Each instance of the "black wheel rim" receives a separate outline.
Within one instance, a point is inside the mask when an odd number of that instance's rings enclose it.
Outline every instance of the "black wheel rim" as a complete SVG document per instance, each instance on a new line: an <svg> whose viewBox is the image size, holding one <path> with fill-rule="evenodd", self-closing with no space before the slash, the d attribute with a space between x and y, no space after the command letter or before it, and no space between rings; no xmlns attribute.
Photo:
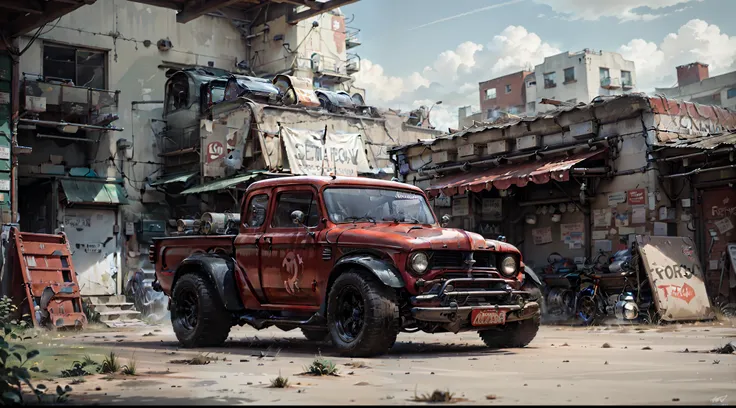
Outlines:
<svg viewBox="0 0 736 408"><path fill-rule="evenodd" d="M337 304L335 316L335 322L337 333L341 340L347 343L353 342L360 334L364 325L365 309L364 300L359 290L351 285L342 289L337 299Z"/></svg>
<svg viewBox="0 0 736 408"><path fill-rule="evenodd" d="M176 315L179 322L186 330L193 330L196 328L198 320L198 301L196 293L191 290L185 290L180 296L176 304Z"/></svg>
<svg viewBox="0 0 736 408"><path fill-rule="evenodd" d="M585 322L589 322L595 315L596 311L595 310L596 306L594 300L588 297L581 299L580 305L578 313L580 318Z"/></svg>

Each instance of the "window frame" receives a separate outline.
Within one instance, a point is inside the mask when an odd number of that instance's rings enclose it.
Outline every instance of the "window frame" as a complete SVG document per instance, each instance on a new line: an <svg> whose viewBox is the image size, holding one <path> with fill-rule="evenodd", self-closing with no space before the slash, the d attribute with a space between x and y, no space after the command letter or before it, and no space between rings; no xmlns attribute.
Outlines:
<svg viewBox="0 0 736 408"><path fill-rule="evenodd" d="M565 84L577 82L575 70L575 69L574 65L573 67L569 67L564 69L563 72L564 81L563 83ZM569 72L572 71L572 75L570 79L567 78L567 73Z"/></svg>
<svg viewBox="0 0 736 408"><path fill-rule="evenodd" d="M311 230L315 230L320 226L323 215L321 207L320 198L318 193L312 186L288 186L274 191L273 196L272 210L267 225L267 230L272 231L299 230L304 231L305 226ZM274 226L273 223L277 213L280 195L286 193L303 193L307 192L312 195L312 199L317 210L317 217L316 224L312 226L306 224L304 226L291 223L289 227L283 226ZM307 212L307 217L306 221L309 221L309 215Z"/></svg>
<svg viewBox="0 0 736 408"><path fill-rule="evenodd" d="M736 98L736 86L735 88L731 88L726 91L726 99L731 99ZM733 94L731 94L731 91L733 91Z"/></svg>
<svg viewBox="0 0 736 408"><path fill-rule="evenodd" d="M181 73L177 73L166 81L165 88L164 113L164 117L172 113L182 111L189 110L191 106L194 101L192 101L192 87L190 82L190 78L185 74L180 72ZM170 101L173 96L173 92L170 91L169 87L173 87L171 86L181 79L186 82L186 91L187 89L186 103L182 106L175 109L170 109L169 104ZM175 77L176 81L172 81Z"/></svg>
<svg viewBox="0 0 736 408"><path fill-rule="evenodd" d="M552 71L543 74L544 87L545 89L554 88L557 86L556 77L556 71ZM548 85L548 76L552 76L551 82L552 83Z"/></svg>
<svg viewBox="0 0 736 408"><path fill-rule="evenodd" d="M244 204L243 209L241 215L241 227L248 231L255 231L264 230L270 215L270 207L271 195L268 190L257 190L246 196L247 202L244 199ZM257 197L266 195L266 212L265 216L264 221L261 225L256 227L248 225L247 224L249 212L250 207L253 201Z"/></svg>
<svg viewBox="0 0 736 408"><path fill-rule="evenodd" d="M497 97L497 91L495 87L491 87L484 90L484 92L485 100L489 100L496 99ZM489 97L489 91L493 90L493 96L491 97Z"/></svg>
<svg viewBox="0 0 736 408"><path fill-rule="evenodd" d="M41 68L44 78L49 77L65 79L70 79L68 78L63 78L47 73L45 67L46 63L47 47L66 49L74 51L74 79L73 77L74 86L85 88L89 88L103 90L107 90L109 86L109 63L108 58L109 50L91 47L58 43L53 41L44 41L41 45L41 57L42 59ZM81 51L102 54L102 88L85 86L84 84L79 83L79 70L78 53Z"/></svg>
<svg viewBox="0 0 736 408"><path fill-rule="evenodd" d="M630 71L625 70L621 70L621 82L622 86L629 87L633 87L633 83L632 72ZM626 82L624 80L625 74L628 74L628 80L630 81Z"/></svg>
<svg viewBox="0 0 736 408"><path fill-rule="evenodd" d="M512 92L512 88L511 84L506 84L505 87L505 92L506 94L510 94Z"/></svg>

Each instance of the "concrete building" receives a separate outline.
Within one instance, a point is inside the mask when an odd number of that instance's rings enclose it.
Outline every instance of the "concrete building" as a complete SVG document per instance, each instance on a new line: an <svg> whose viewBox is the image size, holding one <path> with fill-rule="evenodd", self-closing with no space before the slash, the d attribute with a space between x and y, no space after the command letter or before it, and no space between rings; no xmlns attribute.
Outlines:
<svg viewBox="0 0 736 408"><path fill-rule="evenodd" d="M670 88L656 88L655 93L666 97L692 101L700 104L720 106L732 109L736 109L736 71L731 72L712 77L709 76L709 65L698 62L676 67L677 73L678 83L676 87Z"/></svg>
<svg viewBox="0 0 736 408"><path fill-rule="evenodd" d="M494 119L503 113L518 114L525 112L526 108L527 95L525 91L525 79L534 73L527 71L521 71L479 83L480 109L485 115L485 119Z"/></svg>
<svg viewBox="0 0 736 408"><path fill-rule="evenodd" d="M518 118L507 123L473 127L450 135L397 148L392 151L398 164L396 176L425 190L432 199L437 216L452 215L450 226L477 232L493 240L502 235L521 250L525 264L538 271L547 267L550 253L557 253L577 263L629 247L636 236L678 236L692 239L700 259L710 297L727 287L719 288L719 260L728 243L736 240L736 188L736 163L733 152L736 147L736 113L720 108L636 94L597 98L592 104L560 107L541 116ZM716 243L709 252L712 239Z"/></svg>
<svg viewBox="0 0 736 408"><path fill-rule="evenodd" d="M484 112L474 112L470 105L458 108L458 129L464 129L473 126L477 123L481 123L486 119L486 115L484 115Z"/></svg>
<svg viewBox="0 0 736 408"><path fill-rule="evenodd" d="M147 247L152 236L165 234L174 209L168 203L185 189L205 185L225 176L224 171L207 178L204 173L186 177L169 172L177 158L193 159L193 163L178 162L179 167L197 168L203 160L212 165L234 150L222 133L203 149L191 137L200 127L199 96L209 96L211 103L223 99L224 85L232 73L269 78L284 72L306 80L306 87L316 100L316 106L285 109L261 105L252 133L268 139L269 153L277 152L274 158L263 153L259 146L245 154L243 171L284 172L290 169L282 147L273 144L282 124L298 130L315 129L354 133L371 161L369 171L378 173L390 166L387 148L419 139L433 138L440 132L406 124L407 118L366 107L364 116L332 106L329 111L320 107L336 94L324 94L328 100L318 100L313 87L348 91L356 65L351 65L346 52L358 44L356 32L345 27L345 19L336 7L354 1L303 2L309 6L267 0L194 3L181 0L102 1L82 6L45 26L37 34L19 37L19 48L25 50L15 70L0 66L0 73L15 72L20 93L18 145L31 147L33 153L19 157L17 202L22 231L54 233L64 227L75 250L73 257L83 296L113 296L121 294L128 274L142 267L148 268ZM229 197L228 210L238 206L229 193L238 193L233 184L210 187L182 198L200 213L204 202L218 195ZM168 81L173 73L194 69L204 73L198 82ZM179 129L179 138L169 139L180 115L190 116L192 127ZM186 157L170 143L191 144L195 151ZM352 107L365 105L362 91L358 98L347 96ZM222 88L212 87L210 81L222 82ZM281 124L272 124L271 118L280 118ZM178 183L178 190L166 189ZM210 208L224 208L214 202Z"/></svg>
<svg viewBox="0 0 736 408"><path fill-rule="evenodd" d="M587 104L599 95L608 96L619 95L634 92L636 84L635 62L626 60L618 53L601 51L597 52L586 49L579 52L567 52L544 58L544 62L536 66L534 72L534 80L526 81L526 114L530 115L555 109L555 105L541 102L544 100L553 100L563 104L572 105L580 103Z"/></svg>

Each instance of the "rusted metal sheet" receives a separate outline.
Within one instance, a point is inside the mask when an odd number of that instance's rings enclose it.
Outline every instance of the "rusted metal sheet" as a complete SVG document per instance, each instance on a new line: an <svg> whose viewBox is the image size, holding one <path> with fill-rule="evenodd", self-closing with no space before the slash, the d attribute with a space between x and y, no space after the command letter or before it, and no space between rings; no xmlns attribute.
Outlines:
<svg viewBox="0 0 736 408"><path fill-rule="evenodd" d="M285 75L277 75L273 81L274 85L278 88L284 96L284 102L288 105L292 105L308 107L316 107L320 106L319 98L314 90L312 82L308 79Z"/></svg>
<svg viewBox="0 0 736 408"><path fill-rule="evenodd" d="M466 193L468 191L478 192L496 187L498 189L506 189L513 185L524 187L530 182L537 184L544 184L553 179L559 181L569 181L569 170L577 164L585 160L602 157L607 150L598 150L575 154L569 157L548 159L535 162L515 165L507 165L476 172L463 173L439 179L426 192L431 197L436 197L441 193L447 196L452 196Z"/></svg>
<svg viewBox="0 0 736 408"><path fill-rule="evenodd" d="M16 227L11 227L10 240L13 247L11 253L14 260L11 280L12 296L22 313L29 313L35 327L74 327L81 328L87 325L87 319L82 309L80 288L78 284L67 237L63 233L59 235L23 233Z"/></svg>
<svg viewBox="0 0 736 408"><path fill-rule="evenodd" d="M221 115L213 121L206 119L200 121L200 131L202 143L201 148L202 153L201 157L202 173L203 177L213 177L218 178L231 175L240 170L247 145L249 141L253 142L258 139L251 138L252 111L249 103L244 103L240 108ZM252 156L252 145L250 155Z"/></svg>
<svg viewBox="0 0 736 408"><path fill-rule="evenodd" d="M639 235L637 239L647 275L653 291L655 304L663 320L668 321L682 321L710 319L714 316L704 281L703 270L700 263L694 243L687 237L671 237L643 236Z"/></svg>
<svg viewBox="0 0 736 408"><path fill-rule="evenodd" d="M688 148L710 150L723 146L736 146L736 133L727 133L722 135L711 135L686 139L680 139L670 140L664 144L669 147L682 148Z"/></svg>
<svg viewBox="0 0 736 408"><path fill-rule="evenodd" d="M701 105L691 102L674 100L661 97L649 97L650 111L654 114L654 119L658 144L667 144L682 140L699 139L711 135L717 135L736 131L736 112L721 107Z"/></svg>

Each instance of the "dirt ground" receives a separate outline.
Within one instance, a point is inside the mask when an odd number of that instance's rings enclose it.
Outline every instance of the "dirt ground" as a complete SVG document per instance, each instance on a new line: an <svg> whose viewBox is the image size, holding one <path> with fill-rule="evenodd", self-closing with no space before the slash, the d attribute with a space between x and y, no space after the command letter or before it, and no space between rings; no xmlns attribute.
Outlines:
<svg viewBox="0 0 736 408"><path fill-rule="evenodd" d="M112 377L96 374L83 377L85 382L72 385L70 402L81 404L280 404L417 404L413 397L439 390L452 392L455 399L464 404L736 404L736 354L714 354L710 350L736 340L736 327L719 323L656 327L616 326L589 328L544 326L530 346L524 349L488 350L474 332L451 335L403 334L388 355L378 358L356 360L337 356L329 345L309 342L297 331L233 329L230 340L222 347L194 351L179 348L170 326L140 328L116 332L91 329L80 333L44 334L33 340L42 354L38 359L40 368L48 370L44 383L52 389L57 383L63 386L72 382L73 378L59 378L59 372L87 355L99 363L110 350L119 355L121 366L135 360L136 376L116 375ZM338 365L339 376L314 377L299 374L320 354ZM175 364L171 361L191 359L203 353L216 360L204 365ZM283 389L270 388L270 381L280 375L287 377L291 386Z"/></svg>

